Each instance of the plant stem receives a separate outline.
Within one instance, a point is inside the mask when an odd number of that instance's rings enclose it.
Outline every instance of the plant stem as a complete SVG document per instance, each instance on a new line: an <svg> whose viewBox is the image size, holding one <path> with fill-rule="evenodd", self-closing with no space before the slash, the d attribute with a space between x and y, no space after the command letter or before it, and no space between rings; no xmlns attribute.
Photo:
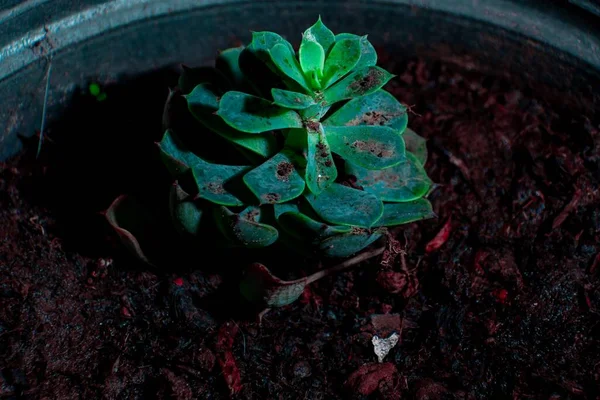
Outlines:
<svg viewBox="0 0 600 400"><path fill-rule="evenodd" d="M340 271L362 262L366 260L377 256L383 253L385 249L385 246L366 252L360 254L337 265L327 269L319 271L307 277L306 282L307 285L333 273Z"/></svg>

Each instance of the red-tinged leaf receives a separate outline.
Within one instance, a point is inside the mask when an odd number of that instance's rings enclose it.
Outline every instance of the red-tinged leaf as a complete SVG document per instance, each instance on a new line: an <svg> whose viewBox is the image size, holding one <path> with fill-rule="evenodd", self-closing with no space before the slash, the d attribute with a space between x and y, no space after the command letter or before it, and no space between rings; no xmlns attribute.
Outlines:
<svg viewBox="0 0 600 400"><path fill-rule="evenodd" d="M449 237L452 229L451 218L448 219L442 228L434 238L426 245L425 250L428 254L440 248L444 244L445 244Z"/></svg>
<svg viewBox="0 0 600 400"><path fill-rule="evenodd" d="M117 235L122 243L128 250L133 255L146 263L155 266L148 253L148 249L153 247L148 244L146 239L149 232L153 231L151 223L152 221L151 215L132 197L125 195L121 195L113 201L113 202L104 213L106 219Z"/></svg>
<svg viewBox="0 0 600 400"><path fill-rule="evenodd" d="M239 329L239 325L227 322L220 327L217 337L217 342L216 346L217 354L217 358L225 381L232 395L238 392L242 389L240 371L233 356L232 350L235 338Z"/></svg>
<svg viewBox="0 0 600 400"><path fill-rule="evenodd" d="M359 369L352 373L346 382L345 385L348 390L353 393L360 393L361 395L368 396L377 390L381 382L393 379L394 374L396 374L397 370L394 364L387 362L385 363L371 363L363 365Z"/></svg>
<svg viewBox="0 0 600 400"><path fill-rule="evenodd" d="M245 275L240 284L240 289L242 294L248 301L268 307L280 307L288 305L297 300L301 295L307 283L307 278L304 278L292 281L284 281L275 276L263 265L259 263L252 263L246 271Z"/></svg>

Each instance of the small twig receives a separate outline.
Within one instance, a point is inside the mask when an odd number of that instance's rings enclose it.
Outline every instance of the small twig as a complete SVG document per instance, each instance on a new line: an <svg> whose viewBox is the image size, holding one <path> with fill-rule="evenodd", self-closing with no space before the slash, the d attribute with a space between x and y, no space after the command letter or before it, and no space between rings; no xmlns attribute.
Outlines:
<svg viewBox="0 0 600 400"><path fill-rule="evenodd" d="M39 156L41 151L46 120L46 111L48 99L50 83L50 79L52 67L52 59L51 56L48 60L49 64L46 75L46 83L44 99L42 113L42 118L40 130L40 135L39 139L37 152L36 159L40 157Z"/></svg>
<svg viewBox="0 0 600 400"><path fill-rule="evenodd" d="M416 116L421 117L423 116L412 109L416 106L414 104L412 105L405 105L407 109L407 113L408 112Z"/></svg>
<svg viewBox="0 0 600 400"><path fill-rule="evenodd" d="M362 253L337 265L327 269L319 271L307 277L306 283L307 285L316 281L324 277L345 269L362 262L366 260L377 256L383 253L386 247L381 247L374 250Z"/></svg>

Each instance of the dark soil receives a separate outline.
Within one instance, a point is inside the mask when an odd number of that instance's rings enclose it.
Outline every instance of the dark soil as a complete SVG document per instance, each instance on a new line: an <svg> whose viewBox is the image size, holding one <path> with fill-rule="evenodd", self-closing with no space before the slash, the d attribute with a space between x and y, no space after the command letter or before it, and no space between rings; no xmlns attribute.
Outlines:
<svg viewBox="0 0 600 400"><path fill-rule="evenodd" d="M158 271L137 263L117 246L99 214L119 193L149 191L166 173L152 162L155 140L159 139L163 103L176 76L171 70L106 87L107 99L100 103L82 92L62 120L49 128L40 160L35 160L35 148L0 166L0 399L225 399L232 389L240 399L334 399L338 398L425 399L597 399L600 395L600 135L597 120L532 99L531 90L513 88L509 81L464 72L448 65L416 62L398 64L382 55L382 64L398 76L387 87L412 109L409 126L428 139L427 173L440 185L431 196L438 219L411 224L396 231L389 250L380 259L312 284L297 303L266 315L261 328L236 302L234 276L244 266L213 252L197 251L194 270L179 268L175 260L170 270ZM268 268L285 267L299 277L319 268L294 256L269 261ZM386 337L395 331L402 336L381 365L373 352L372 335Z"/></svg>

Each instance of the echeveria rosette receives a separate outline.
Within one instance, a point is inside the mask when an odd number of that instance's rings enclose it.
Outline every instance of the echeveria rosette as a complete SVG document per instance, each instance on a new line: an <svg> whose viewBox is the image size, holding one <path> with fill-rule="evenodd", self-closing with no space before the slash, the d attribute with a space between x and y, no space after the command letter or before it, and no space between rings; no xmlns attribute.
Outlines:
<svg viewBox="0 0 600 400"><path fill-rule="evenodd" d="M195 186L189 195L175 184L170 204L171 216L179 232L191 238L201 239L212 228L228 245L262 249L279 242L328 257L347 257L373 243L389 227L434 217L431 205L426 197L433 186L423 167L427 157L425 140L407 128L407 108L383 88L394 76L377 65L377 53L366 37L347 33L333 34L320 19L303 33L298 51L286 40L274 32L254 32L249 45L225 50L218 55L215 66L184 70L180 83L189 111L201 125L197 135L218 135L231 145L231 149L219 148L213 152L236 151L242 157L237 165L224 165L206 160L187 146L175 129L168 129L158 145L162 159L176 182L187 179Z"/></svg>

